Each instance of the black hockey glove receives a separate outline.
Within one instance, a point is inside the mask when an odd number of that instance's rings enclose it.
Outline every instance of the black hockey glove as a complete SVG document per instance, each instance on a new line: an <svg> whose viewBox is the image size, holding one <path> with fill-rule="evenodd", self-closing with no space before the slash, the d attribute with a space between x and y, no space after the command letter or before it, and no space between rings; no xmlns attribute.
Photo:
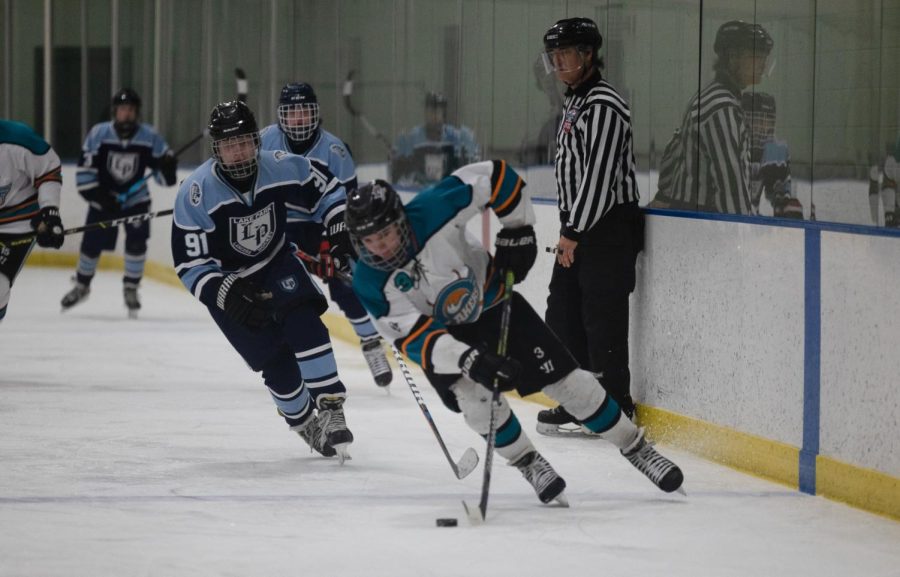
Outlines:
<svg viewBox="0 0 900 577"><path fill-rule="evenodd" d="M468 378L490 389L492 388L496 378L500 391L508 391L514 389L522 369L521 364L513 358L503 357L472 347L461 356L459 363L462 374Z"/></svg>
<svg viewBox="0 0 900 577"><path fill-rule="evenodd" d="M158 165L159 170L162 175L164 181L167 186L171 186L177 183L177 171L178 159L170 151L160 158Z"/></svg>
<svg viewBox="0 0 900 577"><path fill-rule="evenodd" d="M31 221L32 227L35 231L37 243L42 247L56 248L60 248L64 241L64 231L57 207L48 207L43 208Z"/></svg>
<svg viewBox="0 0 900 577"><path fill-rule="evenodd" d="M234 275L230 275L225 278L218 292L217 304L231 320L252 330L259 330L272 322L274 312L270 302L273 295L269 292L262 291L255 287L252 282Z"/></svg>
<svg viewBox="0 0 900 577"><path fill-rule="evenodd" d="M329 253L333 264L333 268L344 273L349 273L351 259L355 257L347 228L342 216L331 221L327 228L327 241L329 245Z"/></svg>
<svg viewBox="0 0 900 577"><path fill-rule="evenodd" d="M513 271L515 283L519 283L525 279L537 256L536 235L531 225L517 228L504 228L498 231L495 242L495 254L494 261L497 268L503 271Z"/></svg>

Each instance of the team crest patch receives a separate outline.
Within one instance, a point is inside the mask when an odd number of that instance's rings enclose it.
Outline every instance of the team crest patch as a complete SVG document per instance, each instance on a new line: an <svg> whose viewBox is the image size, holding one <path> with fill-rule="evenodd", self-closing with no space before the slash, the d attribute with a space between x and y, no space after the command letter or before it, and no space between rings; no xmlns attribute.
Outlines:
<svg viewBox="0 0 900 577"><path fill-rule="evenodd" d="M298 284L296 279L294 276L290 276L284 278L279 281L281 287L285 292L292 293L296 291Z"/></svg>
<svg viewBox="0 0 900 577"><path fill-rule="evenodd" d="M286 151L282 150L277 150L273 152L273 156L276 161L279 161L290 154Z"/></svg>
<svg viewBox="0 0 900 577"><path fill-rule="evenodd" d="M10 191L11 189L11 184L8 185L0 186L0 204L1 204L5 201L6 197Z"/></svg>
<svg viewBox="0 0 900 577"><path fill-rule="evenodd" d="M434 316L437 320L446 325L464 324L476 320L480 315L483 304L483 296L482 291L473 273L469 270L467 276L455 280L447 284L436 297L434 305Z"/></svg>
<svg viewBox="0 0 900 577"><path fill-rule="evenodd" d="M126 183L133 179L137 174L140 155L136 152L125 152L109 151L107 158L107 168L108 172L117 183L122 184Z"/></svg>
<svg viewBox="0 0 900 577"><path fill-rule="evenodd" d="M230 243L233 249L243 255L248 256L256 256L265 250L275 236L275 215L274 204L271 204L251 215L229 218Z"/></svg>
<svg viewBox="0 0 900 577"><path fill-rule="evenodd" d="M200 186L197 182L193 182L190 187L189 194L189 198L190 204L197 207L201 204L202 194Z"/></svg>
<svg viewBox="0 0 900 577"><path fill-rule="evenodd" d="M563 131L566 133L570 132L572 127L575 123L579 110L578 108L572 108L567 110L565 116L562 126Z"/></svg>
<svg viewBox="0 0 900 577"><path fill-rule="evenodd" d="M403 292L407 292L413 288L413 281L409 275L404 271L400 271L395 275L394 280L394 286Z"/></svg>
<svg viewBox="0 0 900 577"><path fill-rule="evenodd" d="M342 146L338 144L332 144L329 149L334 153L338 155L342 158L346 158L346 149Z"/></svg>

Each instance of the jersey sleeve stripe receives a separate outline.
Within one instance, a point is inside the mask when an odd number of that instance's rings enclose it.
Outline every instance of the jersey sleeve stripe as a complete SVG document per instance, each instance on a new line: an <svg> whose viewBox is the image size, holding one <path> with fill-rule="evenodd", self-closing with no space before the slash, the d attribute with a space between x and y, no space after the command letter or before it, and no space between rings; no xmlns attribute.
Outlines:
<svg viewBox="0 0 900 577"><path fill-rule="evenodd" d="M518 205L521 198L521 190L524 182L518 175L512 191L506 201L494 209L495 214L499 217L503 217L513 211Z"/></svg>
<svg viewBox="0 0 900 577"><path fill-rule="evenodd" d="M55 182L62 183L61 167L57 166L46 173L34 179L33 185L35 189L39 188L42 185L47 182Z"/></svg>
<svg viewBox="0 0 900 577"><path fill-rule="evenodd" d="M0 224L4 224L31 219L39 213L39 206L37 201L32 198L32 201L20 204L0 212Z"/></svg>
<svg viewBox="0 0 900 577"><path fill-rule="evenodd" d="M505 161L495 161L494 169L492 175L492 184L493 190L488 205L493 206L499 193L503 182L505 178L506 166ZM494 177L496 174L496 180Z"/></svg>

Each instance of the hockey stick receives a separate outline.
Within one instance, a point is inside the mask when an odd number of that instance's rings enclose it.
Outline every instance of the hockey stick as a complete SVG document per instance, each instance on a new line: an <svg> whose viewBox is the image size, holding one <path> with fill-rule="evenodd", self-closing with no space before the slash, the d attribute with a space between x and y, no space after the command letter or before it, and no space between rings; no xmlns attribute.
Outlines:
<svg viewBox="0 0 900 577"><path fill-rule="evenodd" d="M238 101L247 103L248 91L248 82L244 70L237 66L234 71L236 83L236 97Z"/></svg>
<svg viewBox="0 0 900 577"><path fill-rule="evenodd" d="M479 458L474 449L469 446L458 461L454 460L449 451L418 388L413 379L410 371L401 354L395 345L391 344L391 350L418 405L429 424L448 462L457 478L462 479L469 475L477 466ZM303 261L311 263L318 263L320 259L299 249L294 254ZM349 274L336 270L334 276L346 284L352 285L352 278Z"/></svg>
<svg viewBox="0 0 900 577"><path fill-rule="evenodd" d="M78 227L67 229L63 231L64 235L76 234L90 230L111 228L123 224L130 224L150 220L154 218L173 214L174 209L167 209L160 211L135 214L105 221L97 222ZM10 246L13 247L32 242L36 235L30 234L18 238L9 242L0 241L0 245Z"/></svg>
<svg viewBox="0 0 900 577"><path fill-rule="evenodd" d="M353 91L353 78L355 71L351 70L348 74L343 86L343 101L345 106L352 116L360 121L369 133L384 145L389 154L392 154L393 148L390 142L381 132L377 130L363 114L353 106L351 99Z"/></svg>
<svg viewBox="0 0 900 577"><path fill-rule="evenodd" d="M469 475L477 466L479 459L474 449L470 447L466 449L459 461L454 461L446 445L420 392L415 384L409 369L395 345L391 344L391 349L400 367L406 381L416 401L429 424L444 454L454 473L458 479L462 479Z"/></svg>
<svg viewBox="0 0 900 577"><path fill-rule="evenodd" d="M487 437L487 445L485 454L481 495L478 507L470 506L464 499L462 502L471 523L475 525L483 523L486 517L493 456L496 440L496 410L499 403L500 395L499 380L495 378L492 389L490 422ZM498 356L502 357L506 355L509 334L514 280L514 273L510 270L506 270L504 286L504 300L497 351Z"/></svg>

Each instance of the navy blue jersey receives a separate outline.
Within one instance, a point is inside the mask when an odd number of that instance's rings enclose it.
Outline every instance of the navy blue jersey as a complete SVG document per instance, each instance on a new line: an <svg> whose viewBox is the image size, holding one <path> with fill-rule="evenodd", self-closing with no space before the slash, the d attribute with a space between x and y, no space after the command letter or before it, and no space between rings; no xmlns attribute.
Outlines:
<svg viewBox="0 0 900 577"><path fill-rule="evenodd" d="M130 191L131 187L143 178L147 169L157 169L160 160L170 148L162 137L148 124L141 124L130 139L121 139L116 132L111 121L106 121L93 126L84 142L76 178L79 194L92 203L98 194L127 195L123 209L149 200L149 192L144 182L136 190Z"/></svg>
<svg viewBox="0 0 900 577"><path fill-rule="evenodd" d="M252 189L244 194L237 191L215 170L215 160L209 159L182 182L175 203L172 233L172 251L177 273L188 290L208 306L216 306L218 289L225 274L235 273L242 277L261 275L280 253L289 249L284 236L288 211L302 215L304 219L328 225L342 220L347 193L340 183L324 166L297 155L282 151L260 151L258 169Z"/></svg>

